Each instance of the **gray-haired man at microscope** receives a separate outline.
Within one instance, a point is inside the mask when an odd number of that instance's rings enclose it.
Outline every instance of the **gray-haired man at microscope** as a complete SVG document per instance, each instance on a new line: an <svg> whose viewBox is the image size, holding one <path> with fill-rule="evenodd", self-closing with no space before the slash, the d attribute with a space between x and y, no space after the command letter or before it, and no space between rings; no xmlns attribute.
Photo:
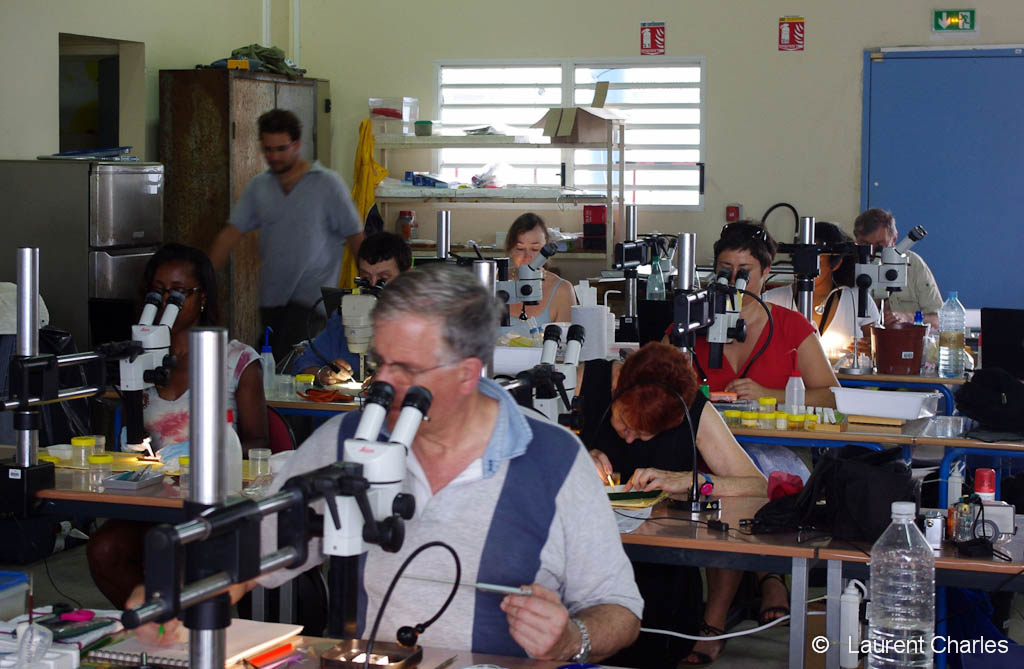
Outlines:
<svg viewBox="0 0 1024 669"><path fill-rule="evenodd" d="M481 378L482 360L491 358L501 309L469 270L437 264L403 273L383 291L373 313L376 380L392 385L396 393L385 423L392 430L409 387L424 386L434 398L408 452L403 490L416 498L415 516L405 524L405 545L395 554L370 546L362 572L358 633L367 636L389 583L406 557L427 541L442 540L456 549L462 564L461 582L530 587L531 595L504 595L460 587L447 611L418 638L421 645L497 654L579 662L610 656L637 638L643 605L605 493L588 454L576 437L562 427L523 416L510 395L493 381ZM391 641L399 628L429 619L448 595L451 585L416 579L420 577L455 579L452 558L446 551L426 550L412 561L392 593L376 638ZM360 422L361 412L351 412L325 422L293 455L272 486L275 491L289 478L333 463ZM309 562L298 570L275 572L259 579L261 584L274 588L323 559L317 539ZM276 549L276 525L272 516L264 521L263 555Z"/></svg>

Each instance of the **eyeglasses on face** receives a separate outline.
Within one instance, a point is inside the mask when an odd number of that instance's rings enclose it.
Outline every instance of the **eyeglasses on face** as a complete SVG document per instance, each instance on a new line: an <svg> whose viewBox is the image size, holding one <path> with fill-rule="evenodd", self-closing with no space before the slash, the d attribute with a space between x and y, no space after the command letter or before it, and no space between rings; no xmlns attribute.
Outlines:
<svg viewBox="0 0 1024 669"><path fill-rule="evenodd" d="M424 368L414 368L404 363L387 361L382 358L376 351L371 349L367 354L367 361L379 371L386 367L390 368L392 373L399 377L401 380L407 382L416 377L432 371L457 364L461 360L455 360Z"/></svg>
<svg viewBox="0 0 1024 669"><path fill-rule="evenodd" d="M295 140L294 140L286 144L278 146L269 146L263 145L261 148L264 154L278 154L286 152L289 149L295 144Z"/></svg>
<svg viewBox="0 0 1024 669"><path fill-rule="evenodd" d="M745 222L733 222L725 224L721 231L720 237L724 238L728 236L738 236L766 241L767 233L763 225L759 225Z"/></svg>
<svg viewBox="0 0 1024 669"><path fill-rule="evenodd" d="M196 286L188 288L172 286L173 287L151 286L147 292L160 294L165 301L171 292L177 292L182 294L186 299L190 296L202 290L202 286Z"/></svg>

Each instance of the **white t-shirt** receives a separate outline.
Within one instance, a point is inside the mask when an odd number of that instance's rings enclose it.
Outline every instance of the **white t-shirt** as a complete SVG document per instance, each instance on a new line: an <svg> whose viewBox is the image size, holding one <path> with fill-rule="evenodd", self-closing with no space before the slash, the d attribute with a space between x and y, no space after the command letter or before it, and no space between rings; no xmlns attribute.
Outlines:
<svg viewBox="0 0 1024 669"><path fill-rule="evenodd" d="M144 426L151 439L152 447L155 452L166 446L189 440L189 394L188 390L175 400L166 400L160 397L155 387L150 387L143 391L143 416ZM225 359L225 380L227 388L227 399L226 408L235 412L235 428L237 432L238 419L235 395L242 373L249 364L260 359L259 354L251 347L237 340L230 340L227 345Z"/></svg>
<svg viewBox="0 0 1024 669"><path fill-rule="evenodd" d="M862 318L857 317L857 290L841 285L839 297L832 308L834 315L825 332L821 334L822 343L826 350L833 349L844 349L852 343L855 325L858 329L866 325L878 324L880 320L879 311L873 300L868 299L867 316ZM764 301L790 309L797 310L791 286L781 286L764 292L761 297ZM817 326L816 318L812 324Z"/></svg>

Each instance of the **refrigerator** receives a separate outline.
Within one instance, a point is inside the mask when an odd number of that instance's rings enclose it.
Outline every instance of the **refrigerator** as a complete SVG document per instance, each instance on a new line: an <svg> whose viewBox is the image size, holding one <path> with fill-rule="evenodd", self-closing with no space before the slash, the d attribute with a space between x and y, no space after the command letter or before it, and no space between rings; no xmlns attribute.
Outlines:
<svg viewBox="0 0 1024 669"><path fill-rule="evenodd" d="M4 243L0 248L0 281L16 282L16 249L25 245L40 248L39 287L53 326L70 331L79 350L87 350L107 341L128 339L136 314L136 304L145 265L163 239L164 165L139 161L51 160L0 160L0 229Z"/></svg>

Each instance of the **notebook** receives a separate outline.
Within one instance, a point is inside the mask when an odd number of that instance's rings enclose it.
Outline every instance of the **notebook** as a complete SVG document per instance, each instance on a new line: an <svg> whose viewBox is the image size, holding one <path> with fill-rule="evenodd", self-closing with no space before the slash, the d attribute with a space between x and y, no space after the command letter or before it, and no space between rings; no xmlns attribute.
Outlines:
<svg viewBox="0 0 1024 669"><path fill-rule="evenodd" d="M240 619L233 619L227 630L225 645L226 666L230 666L244 658L275 647L287 639L298 635L302 629L302 625L296 625ZM143 645L134 637L128 637L123 640L89 653L87 659L91 661L101 661L139 664L141 652L146 652L148 663L156 666L171 667L189 667L189 653L187 643L181 643L159 648Z"/></svg>

